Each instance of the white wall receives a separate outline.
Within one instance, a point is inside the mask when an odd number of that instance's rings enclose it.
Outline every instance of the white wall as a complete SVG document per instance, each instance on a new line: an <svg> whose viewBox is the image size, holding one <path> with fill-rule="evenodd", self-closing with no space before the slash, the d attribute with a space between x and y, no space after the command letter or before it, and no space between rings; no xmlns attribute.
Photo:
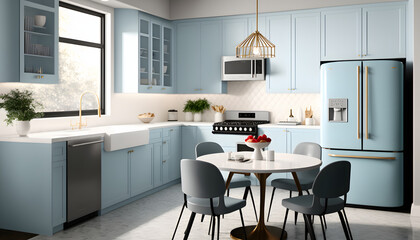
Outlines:
<svg viewBox="0 0 420 240"><path fill-rule="evenodd" d="M170 0L170 18L175 19L198 18L203 17L222 16L244 14L255 13L256 1L254 0ZM397 0L339 0L341 1L333 0L322 0L324 1L313 0L259 0L259 12L273 12L295 10L328 7L361 4L365 4L383 2L393 2Z"/></svg>

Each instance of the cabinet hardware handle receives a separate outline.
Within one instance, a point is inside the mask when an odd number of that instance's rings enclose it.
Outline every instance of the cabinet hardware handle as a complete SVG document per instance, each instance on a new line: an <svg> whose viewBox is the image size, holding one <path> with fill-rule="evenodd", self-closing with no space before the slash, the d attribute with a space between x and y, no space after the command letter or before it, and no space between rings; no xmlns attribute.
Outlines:
<svg viewBox="0 0 420 240"><path fill-rule="evenodd" d="M369 139L368 126L369 122L368 121L368 94L369 96L368 87L368 67L367 65L365 69L366 71L366 139Z"/></svg>
<svg viewBox="0 0 420 240"><path fill-rule="evenodd" d="M170 131L174 131L174 129L170 129Z"/></svg>
<svg viewBox="0 0 420 240"><path fill-rule="evenodd" d="M393 157L385 157L369 156L362 156L346 155L332 154L328 154L328 156L332 157L349 158L366 159L373 159L390 160L394 160L397 158Z"/></svg>
<svg viewBox="0 0 420 240"><path fill-rule="evenodd" d="M166 144L168 142L164 141L163 140L163 144Z"/></svg>
<svg viewBox="0 0 420 240"><path fill-rule="evenodd" d="M356 55L359 57L360 57L360 54Z"/></svg>
<svg viewBox="0 0 420 240"><path fill-rule="evenodd" d="M150 87L146 88L148 89L152 89L151 85Z"/></svg>
<svg viewBox="0 0 420 240"><path fill-rule="evenodd" d="M99 143L105 142L102 140L97 140L99 141L95 141L83 143L77 144L69 145L69 147L76 147L88 145Z"/></svg>
<svg viewBox="0 0 420 240"><path fill-rule="evenodd" d="M38 79L43 79L45 77L43 75L39 75L35 77Z"/></svg>
<svg viewBox="0 0 420 240"><path fill-rule="evenodd" d="M166 90L166 88L162 88L162 90Z"/></svg>
<svg viewBox="0 0 420 240"><path fill-rule="evenodd" d="M161 161L164 163L166 163L166 160Z"/></svg>
<svg viewBox="0 0 420 240"><path fill-rule="evenodd" d="M360 66L357 66L357 139L360 139Z"/></svg>

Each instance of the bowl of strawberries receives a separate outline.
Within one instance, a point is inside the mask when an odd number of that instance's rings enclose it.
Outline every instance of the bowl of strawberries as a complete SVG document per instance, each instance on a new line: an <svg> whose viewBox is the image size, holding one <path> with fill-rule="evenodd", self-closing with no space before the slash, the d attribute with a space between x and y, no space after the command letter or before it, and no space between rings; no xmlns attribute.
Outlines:
<svg viewBox="0 0 420 240"><path fill-rule="evenodd" d="M264 134L265 135L258 136L256 139L254 136L250 135L245 140L245 144L249 147L253 148L254 150L253 154L251 158L257 160L263 160L263 155L262 157L261 149L267 147L271 143L271 139L269 138Z"/></svg>

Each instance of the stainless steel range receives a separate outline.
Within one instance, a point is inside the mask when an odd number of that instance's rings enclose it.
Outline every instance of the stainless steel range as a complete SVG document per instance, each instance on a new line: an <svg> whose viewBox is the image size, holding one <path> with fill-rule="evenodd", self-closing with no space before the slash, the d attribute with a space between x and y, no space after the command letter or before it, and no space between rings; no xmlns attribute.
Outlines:
<svg viewBox="0 0 420 240"><path fill-rule="evenodd" d="M223 122L218 122L213 124L213 129L212 134L232 134L247 135L251 135L258 136L258 124L264 124L270 122L270 112L266 111L226 111L225 115L227 119Z"/></svg>

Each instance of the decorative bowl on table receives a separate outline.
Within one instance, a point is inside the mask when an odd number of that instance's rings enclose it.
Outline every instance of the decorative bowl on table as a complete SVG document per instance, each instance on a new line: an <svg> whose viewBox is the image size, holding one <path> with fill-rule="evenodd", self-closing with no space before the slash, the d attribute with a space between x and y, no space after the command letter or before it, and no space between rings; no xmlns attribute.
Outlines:
<svg viewBox="0 0 420 240"><path fill-rule="evenodd" d="M154 113L142 113L144 114L139 114L138 117L138 119L142 121L144 123L149 123L153 120L155 116Z"/></svg>
<svg viewBox="0 0 420 240"><path fill-rule="evenodd" d="M251 135L245 140L245 144L249 147L253 148L254 150L253 154L251 158L251 159L258 160L263 160L263 155L262 157L261 149L266 147L270 145L271 141L270 137L269 139L265 134L261 136L257 137L259 138L255 138Z"/></svg>

